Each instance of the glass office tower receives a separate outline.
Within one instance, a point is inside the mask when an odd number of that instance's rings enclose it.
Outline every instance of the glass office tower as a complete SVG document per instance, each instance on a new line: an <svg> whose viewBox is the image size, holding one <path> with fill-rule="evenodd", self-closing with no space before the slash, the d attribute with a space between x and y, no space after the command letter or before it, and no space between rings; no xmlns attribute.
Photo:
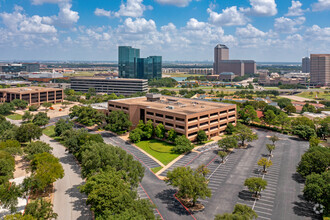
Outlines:
<svg viewBox="0 0 330 220"><path fill-rule="evenodd" d="M151 79L155 78L158 79L162 77L162 56L152 56L145 58L140 58L140 50L133 48L129 46L119 46L119 61L118 65L119 69L119 78L130 78L147 79Z"/></svg>
<svg viewBox="0 0 330 220"><path fill-rule="evenodd" d="M135 48L133 48L130 46L119 46L118 51L119 49L118 55L118 59L119 77L122 78L137 78L137 60L140 56L140 50Z"/></svg>

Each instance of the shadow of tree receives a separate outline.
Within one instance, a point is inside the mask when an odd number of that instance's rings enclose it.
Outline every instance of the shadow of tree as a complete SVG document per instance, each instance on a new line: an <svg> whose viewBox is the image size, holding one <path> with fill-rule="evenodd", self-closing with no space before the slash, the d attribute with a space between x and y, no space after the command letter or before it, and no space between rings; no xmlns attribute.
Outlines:
<svg viewBox="0 0 330 220"><path fill-rule="evenodd" d="M243 200L248 201L252 201L256 200L252 197L253 195L253 193L247 190L243 190L240 192L239 193L238 197Z"/></svg>
<svg viewBox="0 0 330 220"><path fill-rule="evenodd" d="M90 206L86 204L87 196L83 193L80 192L79 187L83 184L78 184L80 185L74 185L66 191L66 195L67 194L70 196L72 205L74 211L80 212L80 216L76 219L82 220L93 219L92 217L92 213L90 210Z"/></svg>
<svg viewBox="0 0 330 220"><path fill-rule="evenodd" d="M189 214L185 209L180 203L177 199L175 199L174 195L177 191L174 189L165 189L157 194L156 197L157 198L161 200L162 202L163 203L167 205L167 209L172 212L176 213L178 215L184 216L188 216Z"/></svg>
<svg viewBox="0 0 330 220"><path fill-rule="evenodd" d="M292 179L298 183L301 184L305 183L305 179L298 173L294 173L293 175L292 173Z"/></svg>

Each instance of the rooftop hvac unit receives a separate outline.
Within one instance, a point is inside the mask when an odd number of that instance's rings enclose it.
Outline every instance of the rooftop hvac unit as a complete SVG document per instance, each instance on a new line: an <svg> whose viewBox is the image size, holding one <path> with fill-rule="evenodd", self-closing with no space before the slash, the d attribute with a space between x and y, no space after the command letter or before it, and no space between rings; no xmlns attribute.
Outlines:
<svg viewBox="0 0 330 220"><path fill-rule="evenodd" d="M172 109L173 111L174 107L175 106L167 106L168 109Z"/></svg>

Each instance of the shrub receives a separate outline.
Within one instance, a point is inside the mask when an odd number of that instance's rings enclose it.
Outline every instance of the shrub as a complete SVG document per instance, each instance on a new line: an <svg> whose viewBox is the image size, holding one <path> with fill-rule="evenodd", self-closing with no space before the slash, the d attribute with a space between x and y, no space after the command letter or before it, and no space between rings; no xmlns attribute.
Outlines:
<svg viewBox="0 0 330 220"><path fill-rule="evenodd" d="M39 107L38 105L32 105L30 106L29 107L29 111L36 111L40 108Z"/></svg>

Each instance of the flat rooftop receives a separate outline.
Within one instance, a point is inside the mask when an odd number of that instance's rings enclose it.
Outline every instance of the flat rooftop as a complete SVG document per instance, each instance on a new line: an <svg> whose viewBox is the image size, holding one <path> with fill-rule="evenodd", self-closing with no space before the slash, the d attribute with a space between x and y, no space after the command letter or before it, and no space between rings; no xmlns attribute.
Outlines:
<svg viewBox="0 0 330 220"><path fill-rule="evenodd" d="M0 89L0 92L17 93L21 94L22 93L32 93L41 92L54 91L63 90L58 88L53 88L37 87L19 87L17 88L10 88Z"/></svg>
<svg viewBox="0 0 330 220"><path fill-rule="evenodd" d="M139 81L143 82L148 80L145 79L140 79L124 78L117 78L101 77L72 77L72 79L89 80L96 80L113 81Z"/></svg>
<svg viewBox="0 0 330 220"><path fill-rule="evenodd" d="M134 104L142 106L146 106L147 108L159 110L181 114L190 114L199 113L211 110L222 108L234 107L236 105L234 104L222 103L209 101L205 101L197 99L192 99L182 98L167 96L160 96L160 100L154 101L148 101L146 97L129 98L125 99L111 100L111 102L115 102L127 104L129 105Z"/></svg>

